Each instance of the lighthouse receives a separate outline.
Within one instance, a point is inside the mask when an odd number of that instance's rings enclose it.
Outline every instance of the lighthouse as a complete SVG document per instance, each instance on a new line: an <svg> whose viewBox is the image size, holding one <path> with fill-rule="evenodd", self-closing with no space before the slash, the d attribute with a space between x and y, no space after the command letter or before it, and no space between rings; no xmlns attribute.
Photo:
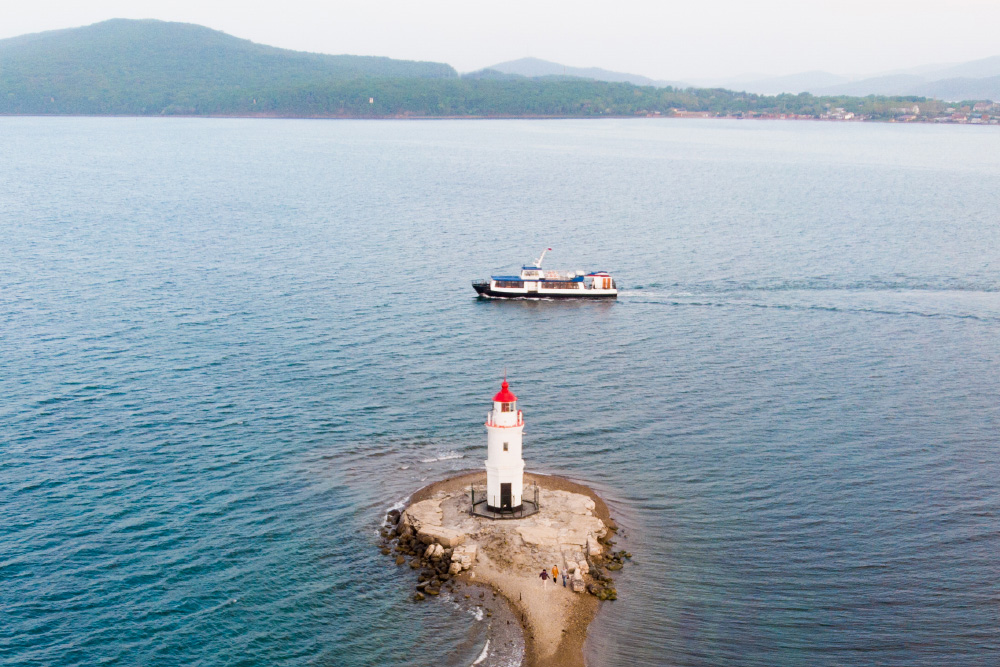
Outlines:
<svg viewBox="0 0 1000 667"><path fill-rule="evenodd" d="M487 473L487 509L492 512L516 512L522 509L523 476L524 464L522 457L522 442L523 420L521 411L517 409L517 398L510 390L505 378L500 390L493 398L493 406L486 419L488 457L485 462Z"/></svg>

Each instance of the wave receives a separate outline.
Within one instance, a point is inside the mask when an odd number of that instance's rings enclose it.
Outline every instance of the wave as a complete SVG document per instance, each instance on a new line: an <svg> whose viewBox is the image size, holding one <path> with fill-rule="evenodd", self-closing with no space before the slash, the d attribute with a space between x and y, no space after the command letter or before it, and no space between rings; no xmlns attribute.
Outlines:
<svg viewBox="0 0 1000 667"><path fill-rule="evenodd" d="M483 650L479 656L471 665L478 665L485 661L488 656L489 652L490 641L488 638Z"/></svg>
<svg viewBox="0 0 1000 667"><path fill-rule="evenodd" d="M395 510L401 512L408 504L413 494L408 494L408 495L394 503L386 509L383 515L383 526L390 527L391 525L389 519L389 513Z"/></svg>
<svg viewBox="0 0 1000 667"><path fill-rule="evenodd" d="M724 279L690 283L653 283L632 286L619 290L619 296L649 296L651 291L667 289L669 294L704 294L744 292L821 291L895 291L950 292L976 292L993 293L1000 292L1000 282L993 280L966 280L947 277L927 277L899 276L888 278L875 278L856 280L836 280L821 276L800 278L777 278L749 280Z"/></svg>
<svg viewBox="0 0 1000 667"><path fill-rule="evenodd" d="M464 458L464 454L456 452L446 452L435 458L423 459L419 462L426 464L442 461L449 460Z"/></svg>
<svg viewBox="0 0 1000 667"><path fill-rule="evenodd" d="M826 312L911 317L957 319L994 323L1000 321L1000 315L982 314L967 312L943 312L935 310L923 311L919 310L866 307L858 307L812 304L765 303L756 301L736 299L701 299L662 295L650 299L634 300L638 304L703 307L736 307L783 310L790 311L822 311Z"/></svg>

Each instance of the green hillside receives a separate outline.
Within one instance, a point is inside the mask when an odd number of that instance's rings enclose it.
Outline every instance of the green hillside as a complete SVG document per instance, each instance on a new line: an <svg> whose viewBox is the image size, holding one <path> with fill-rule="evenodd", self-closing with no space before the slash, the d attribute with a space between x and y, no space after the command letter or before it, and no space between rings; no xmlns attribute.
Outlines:
<svg viewBox="0 0 1000 667"><path fill-rule="evenodd" d="M252 98L263 91L288 90L326 85L331 82L365 78L457 78L456 71L447 64L395 60L381 57L337 56L298 52L261 45L196 25L158 21L114 19L82 28L53 31L0 40L0 113L139 114L198 113L205 104L219 110L218 100Z"/></svg>
<svg viewBox="0 0 1000 667"><path fill-rule="evenodd" d="M460 77L450 65L347 55L336 56L298 52L260 45L200 26L177 23L116 19L86 27L41 33L0 40L0 114L149 115L182 114L189 115L376 118L416 116L530 116L597 117L699 113L715 116L762 117L794 116L815 118L830 117L831 110L872 119L889 119L917 101L927 113L938 108L922 98L854 97L815 97L809 94L766 96L715 89L680 89L607 82L571 77L518 77L487 70Z"/></svg>

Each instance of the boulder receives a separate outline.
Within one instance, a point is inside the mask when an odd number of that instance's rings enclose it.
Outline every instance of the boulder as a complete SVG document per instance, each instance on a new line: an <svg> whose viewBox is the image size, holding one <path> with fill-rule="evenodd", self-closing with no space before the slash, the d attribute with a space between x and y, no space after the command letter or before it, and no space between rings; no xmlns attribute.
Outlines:
<svg viewBox="0 0 1000 667"><path fill-rule="evenodd" d="M451 560L452 564L459 563L463 570L471 569L476 560L477 556L478 546L473 543L469 543L458 546L454 549L451 555Z"/></svg>
<svg viewBox="0 0 1000 667"><path fill-rule="evenodd" d="M402 565L406 562L404 556L400 555L396 557L396 565Z"/></svg>
<svg viewBox="0 0 1000 667"><path fill-rule="evenodd" d="M448 573L451 575L455 575L461 572L463 568L462 564L458 562L452 562L449 567Z"/></svg>
<svg viewBox="0 0 1000 667"><path fill-rule="evenodd" d="M602 546L598 540L592 536L587 537L587 551L588 555L593 556L599 556L603 550Z"/></svg>
<svg viewBox="0 0 1000 667"><path fill-rule="evenodd" d="M430 544L437 542L442 548L442 552L445 547L452 548L461 544L465 541L465 534L458 531L440 526L430 525L421 525L417 533L420 540L425 544Z"/></svg>
<svg viewBox="0 0 1000 667"><path fill-rule="evenodd" d="M580 574L577 572L575 576L571 579L570 584L571 590L578 593L583 592L586 588L584 580L582 576L576 576Z"/></svg>

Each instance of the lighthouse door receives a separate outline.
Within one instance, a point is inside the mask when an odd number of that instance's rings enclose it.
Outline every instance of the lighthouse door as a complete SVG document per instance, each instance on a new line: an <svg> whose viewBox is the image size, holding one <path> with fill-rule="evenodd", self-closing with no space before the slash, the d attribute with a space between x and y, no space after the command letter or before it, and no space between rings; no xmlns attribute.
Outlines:
<svg viewBox="0 0 1000 667"><path fill-rule="evenodd" d="M511 483L501 483L500 496L500 509L507 509L511 508Z"/></svg>

